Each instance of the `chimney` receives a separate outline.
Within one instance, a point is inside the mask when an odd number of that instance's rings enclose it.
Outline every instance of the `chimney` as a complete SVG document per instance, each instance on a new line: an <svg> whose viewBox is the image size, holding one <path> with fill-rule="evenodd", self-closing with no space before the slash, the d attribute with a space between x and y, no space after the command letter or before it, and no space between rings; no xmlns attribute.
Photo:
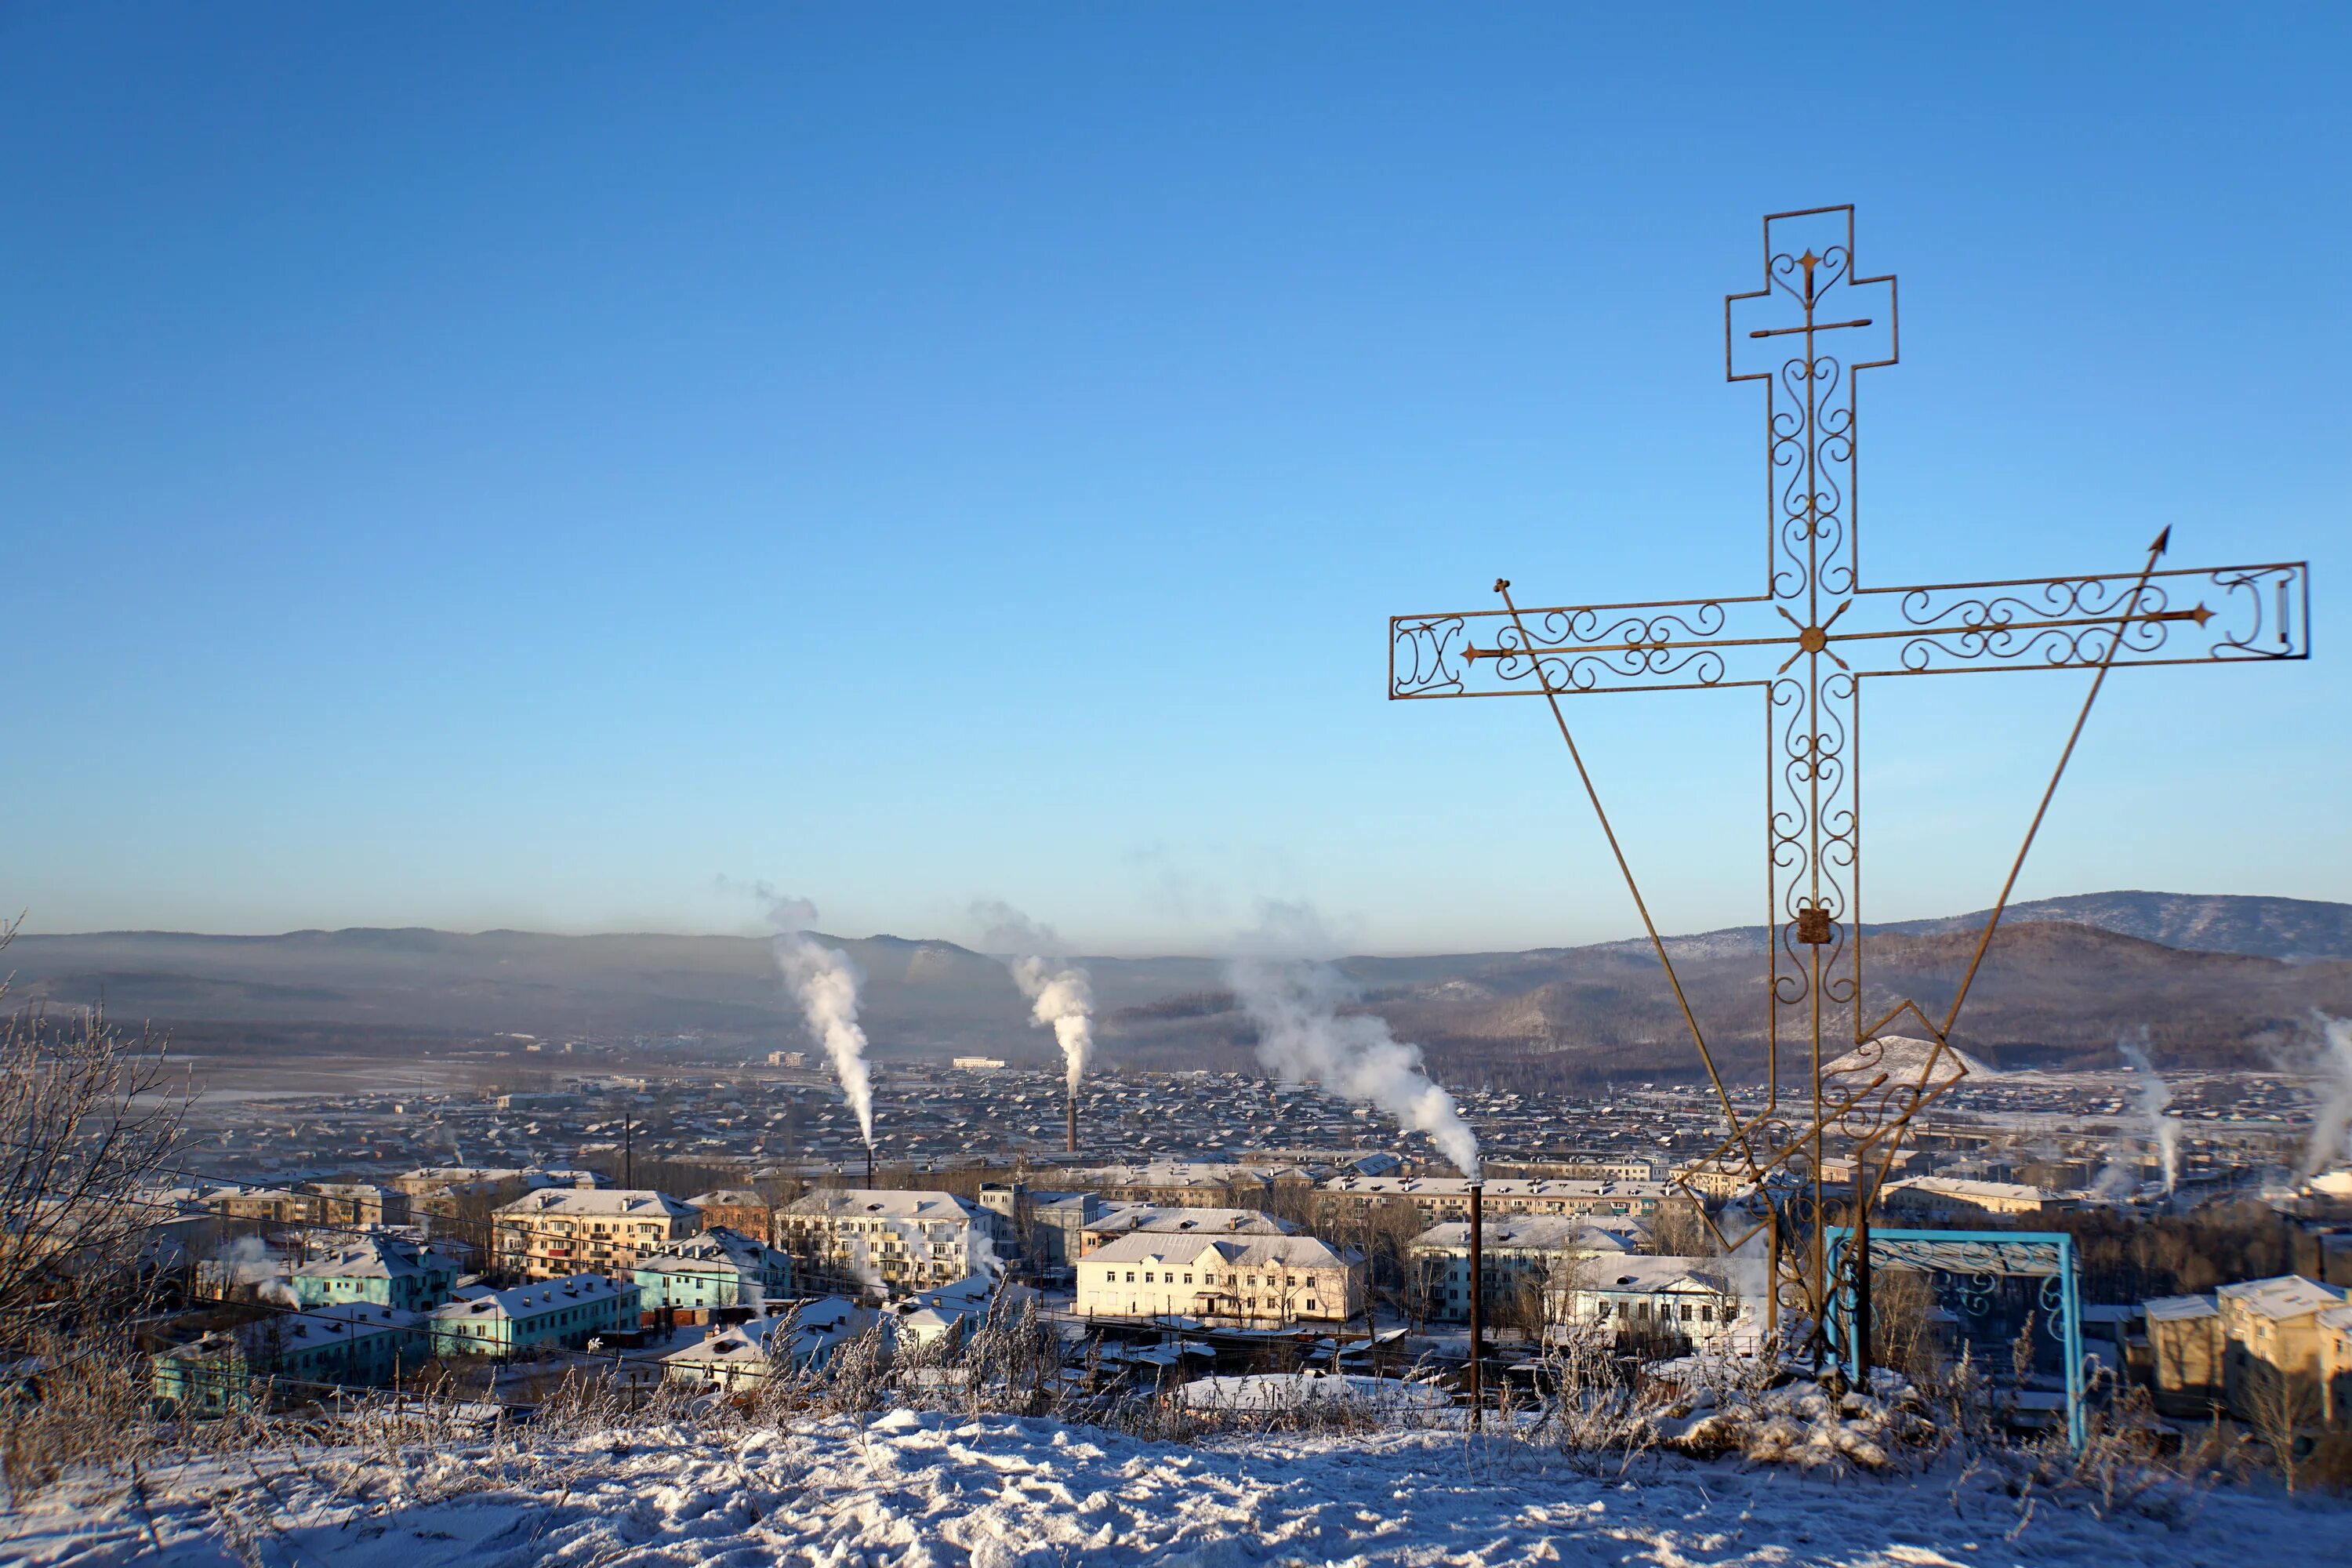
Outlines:
<svg viewBox="0 0 2352 1568"><path fill-rule="evenodd" d="M1075 1088L1068 1096L1066 1110L1066 1152L1075 1154L1078 1150L1078 1116Z"/></svg>
<svg viewBox="0 0 2352 1568"><path fill-rule="evenodd" d="M1483 1268L1483 1182L1470 1184L1470 1288L1469 1307L1471 1345L1468 1381L1471 1406L1471 1426L1475 1430L1483 1422L1484 1300Z"/></svg>
<svg viewBox="0 0 2352 1568"><path fill-rule="evenodd" d="M870 1143L866 1148L866 1186L869 1189L873 1188L875 1174L874 1151Z"/></svg>

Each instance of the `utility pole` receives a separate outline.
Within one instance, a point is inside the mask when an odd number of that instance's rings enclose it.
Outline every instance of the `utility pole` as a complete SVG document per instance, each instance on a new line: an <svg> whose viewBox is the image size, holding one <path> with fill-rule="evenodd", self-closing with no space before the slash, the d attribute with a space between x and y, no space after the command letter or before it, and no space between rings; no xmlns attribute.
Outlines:
<svg viewBox="0 0 2352 1568"><path fill-rule="evenodd" d="M1470 1184L1470 1354L1468 1381L1471 1402L1471 1426L1475 1431L1483 1424L1484 1291L1483 1272L1483 1182Z"/></svg>

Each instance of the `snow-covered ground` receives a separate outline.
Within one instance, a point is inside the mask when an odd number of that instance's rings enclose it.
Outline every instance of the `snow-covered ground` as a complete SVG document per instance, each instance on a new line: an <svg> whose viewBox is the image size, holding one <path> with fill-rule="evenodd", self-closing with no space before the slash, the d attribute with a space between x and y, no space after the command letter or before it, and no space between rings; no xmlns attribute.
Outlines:
<svg viewBox="0 0 2352 1568"><path fill-rule="evenodd" d="M1496 1565L1509 1563L1857 1564L1935 1568L2020 1563L2274 1568L2352 1562L2352 1510L2230 1488L2191 1498L2171 1523L2128 1510L2104 1520L2083 1500L2021 1500L1957 1464L1895 1479L1652 1457L1599 1473L1521 1444L1417 1431L1358 1437L1257 1437L1191 1447L1005 1416L971 1418L897 1411L869 1419L838 1417L723 1441L681 1427L538 1441L520 1451L456 1447L417 1454L395 1469L323 1456L268 1457L199 1473L149 1475L145 1510L121 1495L58 1491L0 1521L0 1562L32 1564L209 1564L255 1561L370 1568L551 1564L813 1564L823 1568L1106 1564Z"/></svg>

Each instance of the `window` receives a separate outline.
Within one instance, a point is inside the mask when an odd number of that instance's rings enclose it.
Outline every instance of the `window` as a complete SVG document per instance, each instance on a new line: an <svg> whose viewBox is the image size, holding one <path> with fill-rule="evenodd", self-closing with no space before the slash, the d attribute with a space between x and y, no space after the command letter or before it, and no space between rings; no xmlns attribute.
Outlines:
<svg viewBox="0 0 2352 1568"><path fill-rule="evenodd" d="M1188 1272L1183 1277L1183 1282L1189 1285L1194 1281L1192 1274Z"/></svg>
<svg viewBox="0 0 2352 1568"><path fill-rule="evenodd" d="M1126 1275L1126 1281L1131 1283L1136 1281L1136 1274L1132 1271L1128 1271Z"/></svg>

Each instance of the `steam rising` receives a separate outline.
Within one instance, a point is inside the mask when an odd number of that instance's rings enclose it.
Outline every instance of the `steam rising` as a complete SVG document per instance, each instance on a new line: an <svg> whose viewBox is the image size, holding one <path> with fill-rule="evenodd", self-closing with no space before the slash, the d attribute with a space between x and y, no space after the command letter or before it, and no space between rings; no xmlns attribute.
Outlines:
<svg viewBox="0 0 2352 1568"><path fill-rule="evenodd" d="M2317 1017L2326 1047L2319 1065L2327 1077L2323 1086L2324 1100L2315 1112L2313 1130L2297 1175L2306 1180L2347 1154L2347 1134L2352 1134L2352 1020Z"/></svg>
<svg viewBox="0 0 2352 1568"><path fill-rule="evenodd" d="M866 1037L857 1020L860 972L846 953L815 941L807 929L816 920L816 908L806 900L778 895L764 883L754 887L778 932L773 941L776 960L786 983L801 1007L810 1032L824 1048L858 1122L866 1148L874 1148L872 1080L866 1057Z"/></svg>
<svg viewBox="0 0 2352 1568"><path fill-rule="evenodd" d="M2143 1026L2137 1040L2128 1037L2118 1040L2118 1048L2135 1072L2133 1100L2147 1121L2161 1161L2164 1189L2167 1194L2174 1192L2178 1178L2181 1124L2179 1119L2168 1113L2172 1091L2155 1069L2147 1049L2147 1030Z"/></svg>
<svg viewBox="0 0 2352 1568"><path fill-rule="evenodd" d="M1001 902L975 905L973 914L985 923L984 949L1003 955L1015 984L1031 1003L1033 1021L1052 1027L1066 1059L1068 1091L1075 1097L1091 1053L1094 1003L1090 978L1084 968L1047 955L1063 951L1063 944L1052 928L1037 924L1009 905Z"/></svg>
<svg viewBox="0 0 2352 1568"><path fill-rule="evenodd" d="M1364 1014L1339 1015L1339 1007L1356 996L1354 985L1332 964L1297 955L1333 945L1313 913L1300 905L1268 905L1263 928L1243 940L1249 952L1228 965L1228 982L1258 1032L1257 1058L1286 1086L1314 1082L1340 1097L1377 1106L1406 1128L1425 1132L1465 1177L1479 1179L1478 1142L1450 1094L1427 1078L1421 1047L1397 1040L1383 1019Z"/></svg>

